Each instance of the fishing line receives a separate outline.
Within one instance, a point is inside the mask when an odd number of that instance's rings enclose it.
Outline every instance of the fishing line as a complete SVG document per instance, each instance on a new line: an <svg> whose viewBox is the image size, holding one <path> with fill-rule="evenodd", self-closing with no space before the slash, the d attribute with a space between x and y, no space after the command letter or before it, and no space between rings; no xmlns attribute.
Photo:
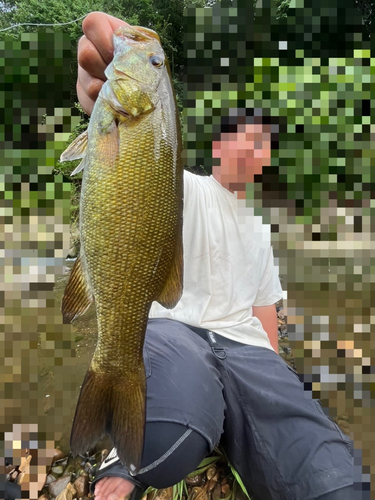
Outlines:
<svg viewBox="0 0 375 500"><path fill-rule="evenodd" d="M6 31L13 28L23 26L59 26L71 24L80 20L86 17L89 14L86 14L74 20L68 22L60 23L52 23L48 24L42 23L23 23L12 25L6 28L2 29L0 29L0 32Z"/></svg>

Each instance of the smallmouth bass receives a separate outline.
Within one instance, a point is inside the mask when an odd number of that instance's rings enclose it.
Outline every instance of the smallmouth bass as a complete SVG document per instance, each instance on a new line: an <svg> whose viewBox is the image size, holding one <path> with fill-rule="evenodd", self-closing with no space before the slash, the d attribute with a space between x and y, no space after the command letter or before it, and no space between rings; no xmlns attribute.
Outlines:
<svg viewBox="0 0 375 500"><path fill-rule="evenodd" d="M176 305L182 293L183 260L182 247L182 210L183 170L181 158L181 133L169 67L157 34L147 28L124 26L114 33L114 58L105 73L107 78L96 101L87 131L80 135L61 156L61 161L83 159L72 175L83 170L80 210L81 253L74 266L63 297L62 310L64 321L70 322L85 312L93 300L96 306L98 326L98 342L80 392L71 434L71 446L73 454L83 454L105 435L110 435L121 461L134 474L140 467L144 440L146 383L143 360L143 347L150 306L155 299L169 309Z"/></svg>

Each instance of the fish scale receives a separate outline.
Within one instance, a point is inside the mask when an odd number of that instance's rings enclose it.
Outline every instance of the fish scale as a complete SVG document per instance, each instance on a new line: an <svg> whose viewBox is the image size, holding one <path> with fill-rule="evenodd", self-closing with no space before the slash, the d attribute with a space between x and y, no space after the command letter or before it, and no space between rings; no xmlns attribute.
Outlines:
<svg viewBox="0 0 375 500"><path fill-rule="evenodd" d="M169 68L156 33L145 28L125 26L114 34L114 60L106 70L107 81L103 86L95 105L88 130L73 142L61 157L62 162L83 157L81 164L74 172L83 171L80 212L81 254L73 269L63 297L62 310L65 321L71 321L85 312L93 300L96 307L98 326L98 342L79 397L71 435L71 445L73 453L84 453L106 434L110 435L121 461L134 473L140 468L144 436L146 384L143 361L143 346L149 310L154 299L170 309L176 305L182 293L182 187L181 136L175 98L172 86Z"/></svg>

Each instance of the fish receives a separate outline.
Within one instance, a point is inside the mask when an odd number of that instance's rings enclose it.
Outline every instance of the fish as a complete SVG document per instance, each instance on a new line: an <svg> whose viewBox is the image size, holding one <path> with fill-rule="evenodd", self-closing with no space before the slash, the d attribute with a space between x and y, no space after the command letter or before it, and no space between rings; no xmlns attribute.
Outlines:
<svg viewBox="0 0 375 500"><path fill-rule="evenodd" d="M61 307L64 322L71 322L83 314L94 301L97 315L98 339L93 356L81 388L71 431L71 450L74 455L85 453L106 435L110 436L121 462L134 474L140 469L144 439L146 398L146 382L143 358L143 348L149 310L154 300L168 308L174 308L181 296L183 287L182 213L183 203L183 187L182 142L178 111L169 65L157 34L150 29L128 25L118 29L113 35L114 57L105 72L106 78L93 109L87 130L73 141L61 156L60 161L82 160L72 174L83 171L80 205L80 255L73 267L64 294Z"/></svg>

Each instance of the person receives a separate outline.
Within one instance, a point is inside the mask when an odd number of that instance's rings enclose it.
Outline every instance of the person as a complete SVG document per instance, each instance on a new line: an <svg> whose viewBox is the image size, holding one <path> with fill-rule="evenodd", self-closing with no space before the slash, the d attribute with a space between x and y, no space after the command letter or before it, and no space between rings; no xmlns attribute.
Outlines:
<svg viewBox="0 0 375 500"><path fill-rule="evenodd" d="M161 488L175 484L196 468L204 457L220 442L231 463L236 469L253 500L353 500L353 444L324 413L319 403L306 397L297 375L278 355L276 303L282 295L268 234L246 206L246 187L271 159L271 129L243 112L236 110L227 128L213 142L213 156L218 160L211 176L200 176L184 171L184 292L175 309L167 310L155 302L152 306L145 340L144 357L147 381L147 418L141 470L133 477L119 461L114 449L104 461L93 483L96 500L119 500L128 495L138 499L148 485ZM113 57L112 33L125 22L103 13L95 12L87 16L83 23L84 36L79 40L77 93L83 109L90 114L104 80L104 70Z"/></svg>

